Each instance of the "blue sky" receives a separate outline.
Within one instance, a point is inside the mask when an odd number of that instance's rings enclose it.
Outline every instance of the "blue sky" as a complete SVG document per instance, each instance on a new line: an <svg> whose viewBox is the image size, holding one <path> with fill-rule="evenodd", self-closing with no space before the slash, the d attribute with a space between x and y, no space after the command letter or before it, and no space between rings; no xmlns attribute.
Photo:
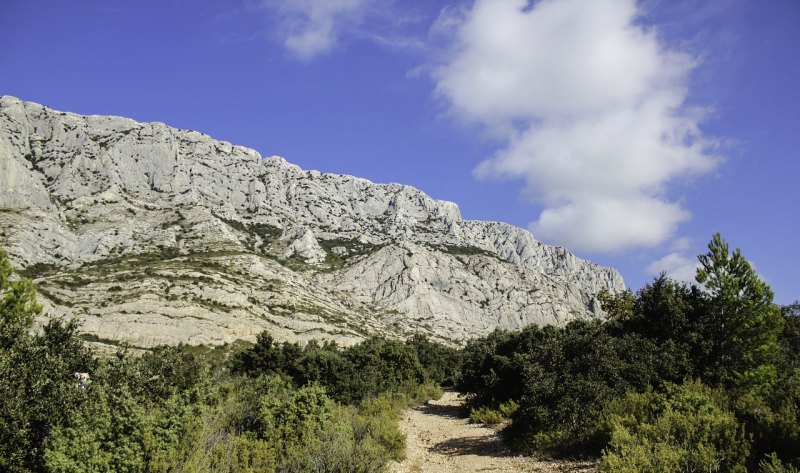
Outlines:
<svg viewBox="0 0 800 473"><path fill-rule="evenodd" d="M696 257L716 230L742 251L775 290L777 302L786 304L800 297L800 217L800 137L800 3L795 0L540 0L415 1L383 0L250 0L72 1L4 0L0 5L0 93L83 114L113 114L195 130L272 155L280 155L302 167L412 185L437 198L457 202L465 218L504 221L532 230L539 240L566 246L581 256L619 269L634 290L662 269L679 278L690 278Z"/></svg>

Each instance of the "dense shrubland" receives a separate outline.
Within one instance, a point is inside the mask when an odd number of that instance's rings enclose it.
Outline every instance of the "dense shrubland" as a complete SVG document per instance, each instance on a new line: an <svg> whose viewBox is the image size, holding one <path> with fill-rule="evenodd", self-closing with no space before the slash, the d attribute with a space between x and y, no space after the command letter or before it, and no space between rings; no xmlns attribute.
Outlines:
<svg viewBox="0 0 800 473"><path fill-rule="evenodd" d="M317 384L323 386L329 396L340 403L354 404L388 391L425 395L425 391L437 392L439 385L451 384L460 365L460 355L458 351L427 339L421 336L414 336L404 342L374 337L352 347L342 348L333 343L318 344L312 341L302 348L297 344L287 343L277 344L267 332L263 332L252 349L237 354L231 362L232 372L255 376L266 373L287 376L298 386Z"/></svg>
<svg viewBox="0 0 800 473"><path fill-rule="evenodd" d="M608 314L607 322L575 321L563 328L531 327L515 333L499 331L468 343L463 352L462 374L456 387L467 394L473 410L485 418L490 410L510 421L504 432L517 447L557 456L600 456L603 470L612 472L719 471L793 471L800 463L800 303L781 309L772 302L773 294L737 249L732 252L720 235L714 235L707 254L701 255L696 286L678 283L662 275L635 293L600 294L601 304ZM519 406L504 416L499 408L512 403Z"/></svg>
<svg viewBox="0 0 800 473"><path fill-rule="evenodd" d="M157 348L137 357L121 351L114 357L98 357L79 339L77 322L53 319L39 331L30 332L34 316L41 312L30 280L14 278L4 253L0 250L0 427L0 471L17 472L207 472L306 472L380 472L390 460L404 457L405 439L397 427L397 412L411 402L441 395L437 384L453 380L458 351L416 336L406 342L371 339L353 347L342 348L329 344L276 344L267 333L261 334L256 345L227 357L226 350L182 346ZM90 373L91 381L82 385L72 377L75 372Z"/></svg>

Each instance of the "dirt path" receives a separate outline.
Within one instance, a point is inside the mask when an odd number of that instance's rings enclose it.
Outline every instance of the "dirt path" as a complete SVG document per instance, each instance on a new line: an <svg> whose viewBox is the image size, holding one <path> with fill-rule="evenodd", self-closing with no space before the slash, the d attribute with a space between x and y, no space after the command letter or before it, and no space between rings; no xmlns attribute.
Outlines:
<svg viewBox="0 0 800 473"><path fill-rule="evenodd" d="M401 429L407 436L406 458L403 462L390 465L389 473L508 472L538 472L542 473L559 472L591 472L595 471L590 464L579 464L564 462L542 461L528 457L516 456L506 448L493 429L470 424L459 416L459 408L463 401L457 397L457 393L446 392L440 400L406 410L402 415L400 422Z"/></svg>

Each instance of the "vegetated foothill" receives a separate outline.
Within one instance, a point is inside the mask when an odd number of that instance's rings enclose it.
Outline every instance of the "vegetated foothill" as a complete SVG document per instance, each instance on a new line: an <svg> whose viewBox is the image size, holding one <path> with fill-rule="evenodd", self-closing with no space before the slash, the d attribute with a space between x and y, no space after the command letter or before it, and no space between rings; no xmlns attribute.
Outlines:
<svg viewBox="0 0 800 473"><path fill-rule="evenodd" d="M741 254L716 234L701 259L697 285L681 284L661 275L635 293L600 294L607 321L575 321L562 328L531 326L519 332L497 331L456 350L417 336L405 341L372 338L348 348L331 343L278 343L265 331L251 347L236 350L180 346L155 348L140 356L97 357L79 338L77 322L53 319L39 331L30 332L33 317L40 312L30 280L14 278L6 257L0 256L0 471L382 471L390 460L403 457L404 437L397 427L397 412L413 400L437 396L440 385L452 384L467 395L474 422L505 425L504 436L515 447L542 455L597 458L604 472L723 471L794 472L800 460L800 302L781 308L772 302L772 293ZM91 373L91 380L83 385L72 378L75 372Z"/></svg>
<svg viewBox="0 0 800 473"><path fill-rule="evenodd" d="M455 376L444 364L458 356L458 351L417 336L405 342L372 339L345 349L329 344L274 344L270 336L264 332L253 347L229 354L227 348L158 347L136 357L121 350L113 357L97 357L78 335L79 323L52 318L40 331L29 330L42 307L36 303L34 286L28 279L15 279L4 252L0 252L0 471L19 472L164 472L171 471L260 472L278 471L381 472L390 460L404 458L405 439L397 424L397 413L410 403L442 395L437 385ZM78 380L74 373L89 373L89 380Z"/></svg>

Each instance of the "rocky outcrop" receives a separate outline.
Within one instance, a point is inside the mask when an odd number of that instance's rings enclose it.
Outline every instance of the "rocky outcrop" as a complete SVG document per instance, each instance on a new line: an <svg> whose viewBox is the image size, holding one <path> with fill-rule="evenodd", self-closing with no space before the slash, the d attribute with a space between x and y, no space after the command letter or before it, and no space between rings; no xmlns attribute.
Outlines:
<svg viewBox="0 0 800 473"><path fill-rule="evenodd" d="M313 231L305 227L300 227L289 233L288 236L291 242L283 256L287 258L295 256L299 257L305 262L310 264L319 265L325 261L327 254L320 246L318 242L314 236Z"/></svg>
<svg viewBox="0 0 800 473"><path fill-rule="evenodd" d="M415 188L398 184L377 184L356 177L303 170L279 157L262 158L256 151L216 140L195 131L173 129L161 123L139 123L125 118L64 113L8 96L0 98L0 239L16 263L37 280L51 313L81 317L89 339L111 342L123 340L144 347L165 343L221 343L250 338L265 328L286 339L330 338L347 344L373 332L399 336L420 331L442 339L461 340L501 328L515 329L530 324L562 324L577 317L596 317L594 297L602 288L614 292L625 288L619 273L576 257L563 248L543 245L525 230L502 223L462 220L456 204L433 199Z"/></svg>

